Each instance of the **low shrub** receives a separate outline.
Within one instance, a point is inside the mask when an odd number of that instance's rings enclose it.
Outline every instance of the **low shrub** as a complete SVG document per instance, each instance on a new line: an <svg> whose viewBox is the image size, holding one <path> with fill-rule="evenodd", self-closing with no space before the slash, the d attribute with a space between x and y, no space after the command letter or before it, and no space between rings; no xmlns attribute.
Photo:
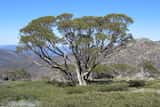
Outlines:
<svg viewBox="0 0 160 107"><path fill-rule="evenodd" d="M144 87L145 85L145 81L143 80L131 80L127 83L129 83L129 87Z"/></svg>
<svg viewBox="0 0 160 107"><path fill-rule="evenodd" d="M8 81L9 80L13 81L20 80L31 80L31 74L24 69L21 69L14 71L15 70L11 71L7 71L3 73L3 76L5 77L1 77L4 81Z"/></svg>
<svg viewBox="0 0 160 107"><path fill-rule="evenodd" d="M94 85L105 85L112 84L114 81L110 79L106 79L108 80L91 80L87 81L89 83L87 84Z"/></svg>
<svg viewBox="0 0 160 107"><path fill-rule="evenodd" d="M124 91L128 90L128 84L126 83L116 83L109 85L105 85L98 87L97 91L103 92L116 91Z"/></svg>

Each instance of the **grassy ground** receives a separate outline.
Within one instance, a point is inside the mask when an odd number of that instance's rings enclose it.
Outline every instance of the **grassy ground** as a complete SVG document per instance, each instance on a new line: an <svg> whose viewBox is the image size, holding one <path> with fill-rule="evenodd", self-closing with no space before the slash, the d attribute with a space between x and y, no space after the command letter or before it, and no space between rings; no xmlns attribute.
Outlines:
<svg viewBox="0 0 160 107"><path fill-rule="evenodd" d="M160 103L160 94L155 91L144 91L150 89L156 89L156 90L160 89L160 81L156 80L158 81L151 81L147 82L146 86L136 89L138 88L129 88L127 83L125 82L114 83L99 85L92 85L85 87L57 87L47 83L48 82L42 81L36 81L32 82L28 81L10 82L4 83L0 83L0 107L1 107L9 102L14 101L26 100L29 101L34 101L38 102L36 106L37 107L159 107ZM145 89L142 91L137 91L135 90ZM12 107L14 106L9 106Z"/></svg>

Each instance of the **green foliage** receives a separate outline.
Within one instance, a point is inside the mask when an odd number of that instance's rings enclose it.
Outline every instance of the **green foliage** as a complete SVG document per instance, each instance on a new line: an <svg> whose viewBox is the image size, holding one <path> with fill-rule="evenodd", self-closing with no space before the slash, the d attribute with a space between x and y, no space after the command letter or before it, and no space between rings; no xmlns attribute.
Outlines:
<svg viewBox="0 0 160 107"><path fill-rule="evenodd" d="M160 89L160 80L151 80L153 81L148 81L145 86L145 88L151 88L156 89Z"/></svg>
<svg viewBox="0 0 160 107"><path fill-rule="evenodd" d="M22 69L18 69L20 70L12 71L7 71L5 74L5 78L3 79L10 80L30 80L31 78L31 76L26 70Z"/></svg>
<svg viewBox="0 0 160 107"><path fill-rule="evenodd" d="M105 85L97 88L97 91L101 92L105 92L116 91L124 91L128 90L128 86L130 86L126 83L113 83L115 84Z"/></svg>
<svg viewBox="0 0 160 107"><path fill-rule="evenodd" d="M69 13L65 13L61 14L58 16L57 17L58 20L68 20L72 18L73 16L73 14Z"/></svg>
<svg viewBox="0 0 160 107"><path fill-rule="evenodd" d="M20 69L22 70L18 70L15 72L16 76L17 77L26 79L24 78L31 78L31 75L24 69Z"/></svg>
<svg viewBox="0 0 160 107"><path fill-rule="evenodd" d="M157 72L156 73L160 71L149 61L144 61L143 67L145 68L143 69L146 69L151 72L155 72L153 73Z"/></svg>
<svg viewBox="0 0 160 107"><path fill-rule="evenodd" d="M106 35L101 33L97 33L96 35L96 39L99 40L104 40L108 37Z"/></svg>
<svg viewBox="0 0 160 107"><path fill-rule="evenodd" d="M129 83L129 87L138 87L136 88L140 87L144 87L146 83L145 82L144 80L131 80L127 83Z"/></svg>

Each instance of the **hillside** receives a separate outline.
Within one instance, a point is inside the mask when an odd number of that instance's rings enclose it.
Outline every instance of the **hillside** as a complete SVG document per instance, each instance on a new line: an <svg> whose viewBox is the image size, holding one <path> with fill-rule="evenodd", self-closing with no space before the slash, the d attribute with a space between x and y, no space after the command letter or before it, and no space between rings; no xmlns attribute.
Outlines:
<svg viewBox="0 0 160 107"><path fill-rule="evenodd" d="M41 68L33 62L33 60L28 56L23 55L19 54L18 55L15 51L8 49L9 50L5 49L0 49L0 73L1 73L0 77L3 78L1 77L6 77L8 71L9 72L14 72L24 70L28 72L30 75L31 73L32 79L36 79L40 78L41 74L43 75L44 75L43 73L45 72L43 71L48 71L48 69L44 69L42 66Z"/></svg>
<svg viewBox="0 0 160 107"><path fill-rule="evenodd" d="M138 39L128 44L126 49L121 50L119 53L114 53L111 57L104 59L103 64L105 65L105 69L101 69L103 70L101 75L104 75L104 73L110 73L110 75L112 75L116 77L126 77L133 78L131 77L137 78L154 77L152 78L159 77L160 75L160 42L157 42L146 39ZM51 77L53 74L55 78L56 77L59 76L59 73L54 73L48 68L44 66L40 66L37 62L43 63L37 58L35 56L33 60L31 56L21 55L23 54L18 54L14 51L15 47L13 45L12 48L5 48L0 47L0 72L14 71L22 69L24 69L28 72L31 73L33 79L39 79L43 77ZM55 58L59 61L61 60L57 58Z"/></svg>
<svg viewBox="0 0 160 107"><path fill-rule="evenodd" d="M126 49L124 49L117 53L115 53L110 57L105 59L105 60L103 63L107 64L106 63L110 65L111 64L115 64L116 68L122 68L117 70L120 70L116 72L122 71L120 75L119 73L119 76L128 76L130 75L127 74L132 74L129 76L138 77L142 78L149 77L159 77L160 71L160 42L153 41L146 39L138 39L128 44ZM123 74L123 71L127 71L125 72ZM129 73L126 73L127 72Z"/></svg>

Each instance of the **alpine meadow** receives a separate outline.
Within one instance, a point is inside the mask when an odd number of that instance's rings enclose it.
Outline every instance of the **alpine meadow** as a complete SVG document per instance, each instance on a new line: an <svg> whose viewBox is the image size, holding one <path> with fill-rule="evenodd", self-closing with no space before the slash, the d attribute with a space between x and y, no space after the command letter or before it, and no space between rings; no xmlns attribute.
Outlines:
<svg viewBox="0 0 160 107"><path fill-rule="evenodd" d="M121 0L116 1L114 0L106 0L102 1L96 0L88 1L90 0L38 0L2 0L0 3L1 18L0 23L0 107L160 107L160 45L159 30L160 24L159 20L160 16L158 13L160 9L159 5L160 1L156 0L133 0L135 1Z"/></svg>

